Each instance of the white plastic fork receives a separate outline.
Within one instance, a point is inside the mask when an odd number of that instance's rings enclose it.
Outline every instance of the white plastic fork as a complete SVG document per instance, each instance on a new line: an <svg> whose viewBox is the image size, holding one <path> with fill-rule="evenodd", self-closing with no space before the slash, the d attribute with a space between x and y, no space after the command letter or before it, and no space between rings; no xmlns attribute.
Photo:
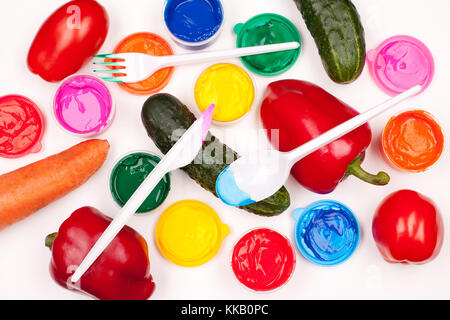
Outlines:
<svg viewBox="0 0 450 320"><path fill-rule="evenodd" d="M71 278L71 285L76 284L83 275L101 254L120 231L129 219L136 211L166 173L185 166L192 162L201 149L211 124L212 117L215 106L211 105L190 127L181 137L157 165L134 193L124 206L109 225L88 253L75 271Z"/></svg>
<svg viewBox="0 0 450 320"><path fill-rule="evenodd" d="M124 61L104 62L94 62L95 65L118 68L116 69L94 70L94 72L103 73L108 73L112 75L111 77L103 77L102 79L107 81L125 83L133 83L142 81L148 78L154 73L163 68L198 63L221 60L223 59L247 56L275 52L298 49L300 46L300 42L287 42L283 43L257 46L238 48L227 50L167 56L153 56L141 53L119 53L95 55L96 58L111 59L119 59Z"/></svg>

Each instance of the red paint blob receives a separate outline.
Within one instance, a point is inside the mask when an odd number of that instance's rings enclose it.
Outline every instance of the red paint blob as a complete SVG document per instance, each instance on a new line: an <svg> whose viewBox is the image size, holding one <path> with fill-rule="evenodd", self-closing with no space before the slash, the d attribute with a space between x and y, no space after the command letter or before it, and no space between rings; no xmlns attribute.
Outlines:
<svg viewBox="0 0 450 320"><path fill-rule="evenodd" d="M266 228L251 230L239 240L234 247L232 258L232 268L238 280L247 287L255 291L268 291L273 290L281 286L287 282L295 269L295 255L291 245L287 239L277 232Z"/></svg>
<svg viewBox="0 0 450 320"><path fill-rule="evenodd" d="M36 104L27 98L19 95L7 95L0 98L0 157L13 158L20 157L32 152L38 152L41 148L40 140L42 137L44 129L44 120Z"/></svg>

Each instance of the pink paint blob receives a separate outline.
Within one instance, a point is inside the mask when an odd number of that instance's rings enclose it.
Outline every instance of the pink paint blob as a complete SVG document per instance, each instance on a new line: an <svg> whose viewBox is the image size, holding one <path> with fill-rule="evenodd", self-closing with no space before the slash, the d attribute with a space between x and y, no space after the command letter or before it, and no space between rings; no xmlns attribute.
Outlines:
<svg viewBox="0 0 450 320"><path fill-rule="evenodd" d="M408 36L395 36L386 40L375 49L368 52L367 57L369 64L369 69L372 76L379 87L390 95L395 95L403 92L416 85L422 85L424 90L428 87L432 80L434 73L434 63L432 55L428 48L422 42L415 38Z"/></svg>
<svg viewBox="0 0 450 320"><path fill-rule="evenodd" d="M66 78L56 92L54 100L54 112L56 119L63 128L72 133L81 135L92 136L98 135L108 128L113 118L114 114L112 97L108 88L101 80L95 77L87 75L77 75Z"/></svg>
<svg viewBox="0 0 450 320"><path fill-rule="evenodd" d="M210 128L213 115L213 112L215 108L215 104L212 104L204 111L201 117L203 119L202 134L202 142L204 142L206 138Z"/></svg>

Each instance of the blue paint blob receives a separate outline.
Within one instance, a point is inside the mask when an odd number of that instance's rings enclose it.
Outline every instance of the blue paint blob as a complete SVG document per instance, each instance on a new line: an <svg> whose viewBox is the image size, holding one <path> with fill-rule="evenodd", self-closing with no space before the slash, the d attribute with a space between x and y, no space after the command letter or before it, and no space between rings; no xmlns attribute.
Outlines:
<svg viewBox="0 0 450 320"><path fill-rule="evenodd" d="M223 20L223 9L220 0L167 0L166 6L164 12L164 16L165 22L170 32L178 39L186 42L195 43L202 42L209 39L215 35L221 27Z"/></svg>
<svg viewBox="0 0 450 320"><path fill-rule="evenodd" d="M243 206L255 203L251 198L249 194L243 191L237 186L233 172L228 167L220 174L216 181L216 191L219 197L222 201L228 205L233 206Z"/></svg>
<svg viewBox="0 0 450 320"><path fill-rule="evenodd" d="M298 219L295 229L295 238L297 246L304 257L310 261L317 264L329 266L341 263L348 259L353 253L358 245L360 234L358 222L351 210L341 203L329 200L315 202L304 209L296 209L293 216Z"/></svg>

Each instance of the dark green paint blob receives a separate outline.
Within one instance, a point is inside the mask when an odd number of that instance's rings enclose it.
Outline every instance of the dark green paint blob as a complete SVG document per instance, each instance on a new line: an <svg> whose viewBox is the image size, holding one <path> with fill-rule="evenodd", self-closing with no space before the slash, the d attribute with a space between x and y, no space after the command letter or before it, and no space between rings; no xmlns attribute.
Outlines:
<svg viewBox="0 0 450 320"><path fill-rule="evenodd" d="M160 160L159 157L145 153L133 153L122 158L115 166L111 174L110 181L110 189L113 197L118 204L123 207L128 200L154 168ZM170 173L168 173L161 180L141 206L136 213L145 213L153 210L160 206L166 199L170 190Z"/></svg>
<svg viewBox="0 0 450 320"><path fill-rule="evenodd" d="M301 39L297 28L287 19L282 16L275 14L266 13L253 17L244 24L238 24L234 27L234 31L237 35L237 47L243 47L281 43L295 41L301 43ZM266 76L271 76L278 75L286 71L294 65L298 58L301 50L301 45L298 49L250 56L242 57L241 60L248 69L258 74Z"/></svg>

